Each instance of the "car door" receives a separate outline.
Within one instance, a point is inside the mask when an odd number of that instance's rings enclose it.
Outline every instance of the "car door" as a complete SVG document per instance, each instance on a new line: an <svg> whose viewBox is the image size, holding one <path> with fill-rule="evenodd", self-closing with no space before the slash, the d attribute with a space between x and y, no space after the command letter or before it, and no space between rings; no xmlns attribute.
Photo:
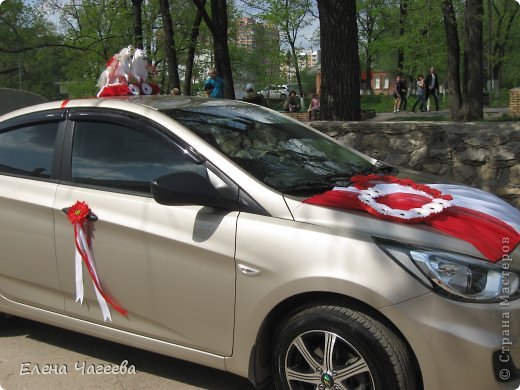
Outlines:
<svg viewBox="0 0 520 390"><path fill-rule="evenodd" d="M14 118L0 124L0 213L2 217L0 227L0 294L11 301L63 313L63 297L61 293L56 263L54 241L54 223L52 207L57 187L57 178L59 174L59 153L64 130L63 111L47 111ZM23 311L27 308L19 305Z"/></svg>
<svg viewBox="0 0 520 390"><path fill-rule="evenodd" d="M157 177L180 170L208 175L206 164L189 157L185 148L147 120L133 115L104 110L100 111L82 109L71 111L67 140L70 144L70 159L65 163L68 179L58 186L55 205L57 260L65 298L65 310L69 315L90 321L104 323L88 273L84 271L85 298L83 304L75 302L75 282L73 229L62 210L79 201L85 201L99 220L90 223L92 248L99 278L106 293L128 312L126 317L111 309L112 321L108 326L165 341L221 355L231 355L234 318L235 286L235 267L234 260L236 220L239 213L196 206L166 206L158 204L150 195L150 182Z"/></svg>

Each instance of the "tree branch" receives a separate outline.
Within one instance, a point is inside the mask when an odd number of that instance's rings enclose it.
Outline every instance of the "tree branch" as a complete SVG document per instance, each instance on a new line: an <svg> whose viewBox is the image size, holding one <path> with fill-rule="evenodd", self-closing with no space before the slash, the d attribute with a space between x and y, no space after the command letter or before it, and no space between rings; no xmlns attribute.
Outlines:
<svg viewBox="0 0 520 390"><path fill-rule="evenodd" d="M87 48L81 48L71 45L66 44L62 44L44 43L45 44L41 44L17 49L12 49L0 47L0 53L11 54L15 54L33 50L43 48L49 47L53 47L68 48L83 51L94 51L94 50Z"/></svg>

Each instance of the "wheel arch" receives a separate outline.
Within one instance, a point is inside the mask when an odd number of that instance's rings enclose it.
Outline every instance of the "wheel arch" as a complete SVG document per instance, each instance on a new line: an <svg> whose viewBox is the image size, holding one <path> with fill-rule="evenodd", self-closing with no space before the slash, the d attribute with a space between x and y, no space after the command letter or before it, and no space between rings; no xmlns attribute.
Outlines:
<svg viewBox="0 0 520 390"><path fill-rule="evenodd" d="M357 299L336 293L315 291L317 292L308 292L289 297L283 301L279 302L269 313L264 320L258 332L255 344L251 352L249 362L248 379L256 386L261 388L270 382L271 378L271 348L274 334L278 325L287 317L306 308L319 305L334 305L344 307L361 312L368 315L384 324L403 340L412 357L414 367L417 377L418 390L423 389L423 384L421 370L416 356L408 341L395 325L386 317L376 309Z"/></svg>

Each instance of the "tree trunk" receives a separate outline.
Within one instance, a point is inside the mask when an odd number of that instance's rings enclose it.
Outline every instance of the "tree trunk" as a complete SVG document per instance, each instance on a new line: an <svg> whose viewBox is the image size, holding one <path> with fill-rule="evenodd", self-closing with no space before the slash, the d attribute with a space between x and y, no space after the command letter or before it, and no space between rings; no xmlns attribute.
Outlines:
<svg viewBox="0 0 520 390"><path fill-rule="evenodd" d="M235 99L235 94L232 73L231 63L228 44L228 28L227 7L226 0L211 0L212 17L210 18L204 7L204 0L192 0L200 12L205 22L212 34L214 42L215 54L215 67L218 74L224 79L224 97L230 99Z"/></svg>
<svg viewBox="0 0 520 390"><path fill-rule="evenodd" d="M400 0L399 9L400 13L398 14L400 15L399 22L400 22L399 29L399 37L402 38L405 33L405 27L407 12L407 6L408 8L407 0ZM397 63L398 73L403 73L404 55L404 50L401 42L398 51L398 59Z"/></svg>
<svg viewBox="0 0 520 390"><path fill-rule="evenodd" d="M174 37L173 25L169 5L169 0L159 0L161 13L165 35L165 48L167 61L168 77L168 83L167 90L174 88L180 88L180 81L178 71L178 65Z"/></svg>
<svg viewBox="0 0 520 390"><path fill-rule="evenodd" d="M470 121L479 120L483 118L483 46L482 38L483 38L482 28L483 10L483 0L466 0L465 24L464 67L465 90L464 88L464 117L465 121Z"/></svg>
<svg viewBox="0 0 520 390"><path fill-rule="evenodd" d="M296 42L290 41L289 42L291 49L291 56L295 66L295 74L297 82L300 97L304 97L303 89L301 79L298 59L296 51L295 43Z"/></svg>
<svg viewBox="0 0 520 390"><path fill-rule="evenodd" d="M202 13L198 10L195 18L191 32L190 37L186 62L185 84L184 87L184 95L189 96L191 95L192 78L193 72L194 62L196 47L200 29L200 25L202 20ZM202 0L202 6L206 5L205 4L206 0Z"/></svg>
<svg viewBox="0 0 520 390"><path fill-rule="evenodd" d="M134 41L133 43L135 48L143 49L143 38L142 15L142 0L132 0L133 27L134 31Z"/></svg>
<svg viewBox="0 0 520 390"><path fill-rule="evenodd" d="M448 88L450 96L449 101L449 106L451 119L455 121L460 121L463 119L461 86L459 69L460 65L460 49L458 35L457 23L453 5L451 0L442 0L442 12L446 36L448 53L447 57L448 63L448 73L447 77L448 81Z"/></svg>
<svg viewBox="0 0 520 390"><path fill-rule="evenodd" d="M504 9L501 15L495 5L494 9L498 15L498 22L496 23L495 36L495 44L493 50L494 63L492 67L492 74L493 80L500 80L500 72L506 53L506 45L510 38L512 26L520 8L513 4L513 9L511 10L511 3L505 2ZM508 11L510 11L504 33L502 30L503 22Z"/></svg>
<svg viewBox="0 0 520 390"><path fill-rule="evenodd" d="M371 83L372 79L372 65L373 59L372 54L369 53L367 48L366 54L365 69L366 74L366 78L365 80L366 84L365 89L368 91L372 92L373 90Z"/></svg>
<svg viewBox="0 0 520 390"><path fill-rule="evenodd" d="M324 120L361 120L360 88L360 70L358 50L358 37L356 7L356 1L330 0L317 0L320 18L320 34L322 55L321 78L321 115Z"/></svg>

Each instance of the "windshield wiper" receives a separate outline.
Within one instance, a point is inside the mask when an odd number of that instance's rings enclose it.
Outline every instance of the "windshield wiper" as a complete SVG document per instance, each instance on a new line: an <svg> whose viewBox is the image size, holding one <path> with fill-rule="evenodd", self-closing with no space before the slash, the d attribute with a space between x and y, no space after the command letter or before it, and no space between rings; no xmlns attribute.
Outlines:
<svg viewBox="0 0 520 390"><path fill-rule="evenodd" d="M295 195L311 195L333 189L341 181L340 187L347 187L352 184L351 179L353 176L360 175L366 175L372 173L390 174L395 175L399 172L397 168L388 165L380 161L376 161L376 163L366 167L362 170L351 172L337 172L326 175L319 176L312 180L306 180L296 184L285 187L279 190L283 193Z"/></svg>
<svg viewBox="0 0 520 390"><path fill-rule="evenodd" d="M361 175L366 175L372 173L377 173L384 174L395 175L399 172L397 168L388 165L380 161L376 161L376 163L368 166L361 170L352 172L345 173L339 172L320 177L320 179L328 181L332 184L340 182L342 187L347 187L352 184L351 177Z"/></svg>
<svg viewBox="0 0 520 390"><path fill-rule="evenodd" d="M352 183L350 179L353 176L363 175L367 175L373 173L378 173L388 175L396 175L400 172L398 169L392 166L388 165L383 162L378 160L374 163L359 171L352 173L349 178L347 178L348 186Z"/></svg>
<svg viewBox="0 0 520 390"><path fill-rule="evenodd" d="M289 186L279 189L282 193L286 194L295 195L312 195L330 190L334 187L334 184L324 181L320 180L312 181L309 180L304 182Z"/></svg>
<svg viewBox="0 0 520 390"><path fill-rule="evenodd" d="M391 166L381 161L377 160L374 164L367 167L360 171L355 173L354 175L364 175L372 173L380 173L393 175L397 175L400 171L395 167Z"/></svg>

